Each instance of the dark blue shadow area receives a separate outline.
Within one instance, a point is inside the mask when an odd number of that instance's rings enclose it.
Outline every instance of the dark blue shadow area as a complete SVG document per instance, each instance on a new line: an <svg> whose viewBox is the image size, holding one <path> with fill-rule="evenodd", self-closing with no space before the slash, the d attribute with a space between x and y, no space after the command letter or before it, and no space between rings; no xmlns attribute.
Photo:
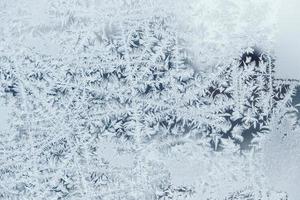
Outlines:
<svg viewBox="0 0 300 200"><path fill-rule="evenodd" d="M300 86L298 86L297 89L295 96L293 96L293 105L299 104L300 102Z"/></svg>

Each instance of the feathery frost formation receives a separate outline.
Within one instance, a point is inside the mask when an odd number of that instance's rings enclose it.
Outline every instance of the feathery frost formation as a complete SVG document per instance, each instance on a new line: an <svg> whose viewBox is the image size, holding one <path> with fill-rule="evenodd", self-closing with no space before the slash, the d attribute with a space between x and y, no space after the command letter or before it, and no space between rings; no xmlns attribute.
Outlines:
<svg viewBox="0 0 300 200"><path fill-rule="evenodd" d="M230 200L287 199L287 193L290 189L280 185L269 188L269 172L284 171L282 165L275 169L273 163L278 158L273 152L280 137L290 136L284 124L285 114L298 110L292 103L292 95L296 90L296 83L274 80L273 74L276 68L272 54L274 20L266 8L274 5L268 1L191 1L145 1L141 0L117 1L61 1L32 1L18 0L13 2L1 0L0 49L0 94L3 107L9 108L9 127L0 131L0 199L101 199L105 200L126 199L165 200L169 199ZM282 147L290 153L291 144L298 145L290 137ZM291 132L298 132L296 120ZM266 161L268 171L260 164ZM291 168L295 174L297 169Z"/></svg>

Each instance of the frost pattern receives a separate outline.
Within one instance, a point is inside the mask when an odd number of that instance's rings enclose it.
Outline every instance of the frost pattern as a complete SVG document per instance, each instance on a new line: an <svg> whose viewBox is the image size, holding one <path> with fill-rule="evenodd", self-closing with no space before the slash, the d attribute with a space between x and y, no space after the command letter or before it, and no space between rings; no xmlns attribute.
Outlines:
<svg viewBox="0 0 300 200"><path fill-rule="evenodd" d="M145 1L29 1L18 0L15 4L4 0L0 4L4 11L0 16L5 23L1 24L1 43L0 71L1 97L5 105L11 107L10 129L0 131L0 199L141 199L158 200L177 199L230 200L287 199L285 188L269 188L262 168L260 151L261 141L273 126L273 108L278 108L279 115L291 108L288 101L293 91L294 84L275 81L273 75L275 65L268 48L259 49L255 46L261 41L270 46L270 39L261 31L272 27L272 23L258 24L252 33L244 33L239 27L255 25L252 19L238 27L236 19L246 15L244 6L249 4L241 1L222 3L214 2L210 4L200 3ZM189 15L179 14L178 9L198 5L193 12L204 11L197 19L204 22L194 29L195 24L184 22L190 20ZM227 5L231 13L224 24L222 11L211 14L206 9L215 11ZM253 2L252 13L258 13L260 3ZM213 20L217 26L210 26L207 20ZM200 39L194 40L201 30ZM245 39L238 36L250 37Z"/></svg>

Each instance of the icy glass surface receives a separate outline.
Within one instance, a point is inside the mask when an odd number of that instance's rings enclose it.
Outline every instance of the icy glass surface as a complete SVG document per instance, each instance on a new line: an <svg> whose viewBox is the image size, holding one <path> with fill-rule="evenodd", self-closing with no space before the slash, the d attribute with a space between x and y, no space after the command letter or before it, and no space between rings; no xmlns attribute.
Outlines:
<svg viewBox="0 0 300 200"><path fill-rule="evenodd" d="M0 199L9 200L170 200L296 200L300 198L298 189L300 176L299 121L300 93L297 69L284 71L295 76L284 76L280 71L278 47L280 30L280 9L283 2L266 0L110 0L0 0ZM285 55L296 57L296 51Z"/></svg>

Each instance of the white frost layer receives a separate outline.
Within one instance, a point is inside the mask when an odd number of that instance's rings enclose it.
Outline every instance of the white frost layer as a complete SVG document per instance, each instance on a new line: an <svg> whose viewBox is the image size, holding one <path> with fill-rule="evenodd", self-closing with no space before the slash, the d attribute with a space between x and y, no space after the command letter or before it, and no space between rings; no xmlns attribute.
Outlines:
<svg viewBox="0 0 300 200"><path fill-rule="evenodd" d="M261 48L267 51L272 51L276 19L275 15L276 3L270 0L221 0L212 0L208 1L204 0L190 0L192 1L180 0L176 1L170 0L135 0L105 1L95 0L78 1L76 0L72 3L65 2L61 4L57 1L33 0L29 1L23 0L11 1L5 0L0 3L0 7L6 12L0 13L0 32L4 38L0 47L0 51L7 52L7 49L11 49L13 54L31 51L46 55L50 55L54 57L71 54L75 45L89 35L93 35L105 27L107 22L121 24L128 18L150 18L158 15L175 16L173 26L177 31L179 39L185 39L185 45L193 60L193 64L200 70L213 66L226 63L239 56L244 52L247 47L256 47ZM75 27L75 20L84 21L87 26ZM78 34L82 34L82 38L78 39Z"/></svg>
<svg viewBox="0 0 300 200"><path fill-rule="evenodd" d="M2 99L0 99L0 132L3 131L7 130L9 127L9 107L7 107L7 104L6 106Z"/></svg>
<svg viewBox="0 0 300 200"><path fill-rule="evenodd" d="M300 150L299 146L300 140L300 124L295 113L293 114L287 114L281 122L274 128L272 133L267 139L263 147L263 151L265 167L263 169L270 187L274 188L275 190L279 190L287 192L290 200L295 200L299 199L300 195L299 187L300 183L300 173L299 169L300 163Z"/></svg>

